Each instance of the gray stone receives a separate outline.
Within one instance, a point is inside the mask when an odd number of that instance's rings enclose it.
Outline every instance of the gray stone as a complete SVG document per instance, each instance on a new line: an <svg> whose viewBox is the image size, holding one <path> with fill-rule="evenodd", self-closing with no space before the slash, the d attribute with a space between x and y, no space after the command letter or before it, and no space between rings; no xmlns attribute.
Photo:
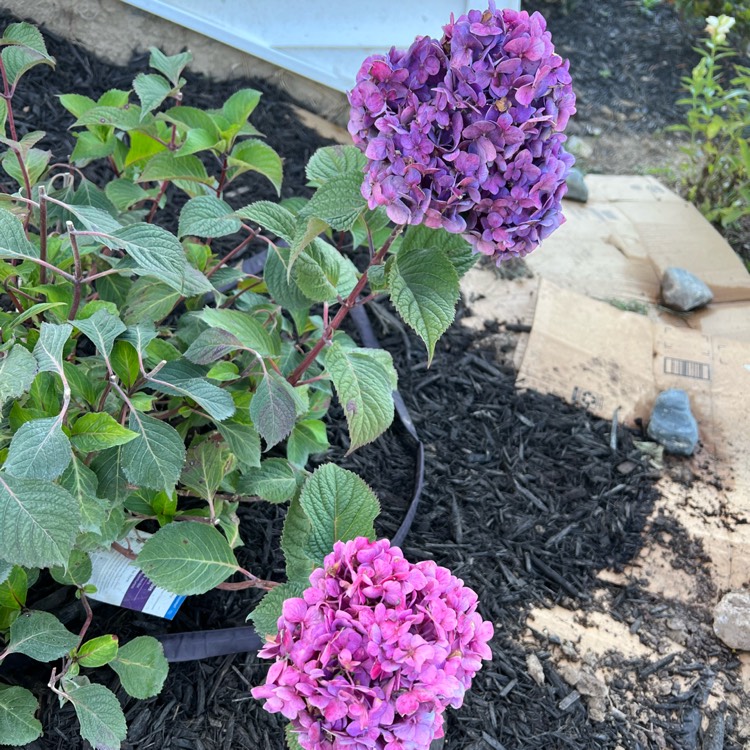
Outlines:
<svg viewBox="0 0 750 750"><path fill-rule="evenodd" d="M740 591L726 594L717 605L714 610L714 616L713 629L718 638L731 648L750 652L750 592Z"/></svg>
<svg viewBox="0 0 750 750"><path fill-rule="evenodd" d="M566 181L568 190L565 197L570 200L586 203L589 196L588 188L585 183L583 173L574 167L570 172Z"/></svg>
<svg viewBox="0 0 750 750"><path fill-rule="evenodd" d="M545 676L542 664L538 657L534 653L530 653L527 657L526 662L528 672L536 684L540 686L544 684L545 680Z"/></svg>
<svg viewBox="0 0 750 750"><path fill-rule="evenodd" d="M677 311L686 312L705 306L712 301L713 295L709 287L700 279L685 269L672 267L666 269L663 275L661 285L661 296L665 305Z"/></svg>
<svg viewBox="0 0 750 750"><path fill-rule="evenodd" d="M697 423L691 411L688 395L684 390L676 389L670 389L660 393L657 397L653 408L648 428L648 436L662 445L666 451L675 454L689 456L694 452L699 438Z"/></svg>

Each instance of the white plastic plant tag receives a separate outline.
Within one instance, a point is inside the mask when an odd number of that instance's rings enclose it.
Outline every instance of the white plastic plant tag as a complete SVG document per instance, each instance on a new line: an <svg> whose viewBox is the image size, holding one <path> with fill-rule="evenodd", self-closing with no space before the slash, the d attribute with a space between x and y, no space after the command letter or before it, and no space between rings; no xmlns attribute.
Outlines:
<svg viewBox="0 0 750 750"><path fill-rule="evenodd" d="M156 586L126 557L113 550L99 550L90 554L92 566L92 575L87 583L96 586L96 592L88 596L94 600L172 620L186 597L174 594ZM121 544L128 547L136 554L151 535L141 531L133 530L122 540Z"/></svg>

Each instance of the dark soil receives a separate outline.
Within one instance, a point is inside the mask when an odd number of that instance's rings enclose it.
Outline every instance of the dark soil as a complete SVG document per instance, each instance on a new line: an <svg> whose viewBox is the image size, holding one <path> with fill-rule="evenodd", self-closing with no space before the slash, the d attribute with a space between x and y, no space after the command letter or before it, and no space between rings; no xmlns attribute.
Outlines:
<svg viewBox="0 0 750 750"><path fill-rule="evenodd" d="M499 368L486 342L456 325L444 336L429 370L422 345L403 329L391 325L381 332L383 344L393 353L400 376L400 388L426 446L427 478L420 511L403 549L412 560L431 558L449 567L480 593L484 615L495 622L494 659L479 675L463 709L449 716L447 750L511 750L697 748L702 740L701 716L724 720L723 708L709 713L704 703L717 673L732 672L734 656L711 638L707 622L692 632L685 652L668 661L657 658L673 607L644 594L637 585L619 587L596 580L603 568L617 568L636 555L654 498L652 471L634 448L630 432L618 430L616 450L611 450L612 426L553 397L515 391L513 372ZM174 665L160 697L136 702L118 690L130 725L127 750L282 750L281 721L265 713L248 691L263 680L266 668L252 653ZM620 675L608 685L611 707L603 721L592 721L579 694L563 679L551 660L560 639L542 633L530 646L525 621L529 607L558 603L585 613L605 610L655 650L654 660L627 663L614 651L608 658ZM127 70L104 64L77 48L48 36L52 53L59 59L57 73L33 72L23 90L23 128L36 129L43 122L49 147L67 154L71 141L65 130L71 121L49 92L74 90L97 96L104 87L127 86L145 62L140 58ZM414 465L413 444L398 428L345 459L346 436L335 413L331 459L357 471L370 482L384 503L377 532L392 536L410 498ZM250 81L217 83L191 76L190 102L216 106L240 85L253 85L266 93L253 120L286 159L285 195L304 193L303 165L322 139L293 119L286 96L263 83ZM188 600L172 623L99 604L94 615L96 632L117 632L123 641L144 633L176 632L243 625L258 593L214 592ZM242 509L242 535L247 545L238 551L241 564L261 577L280 579L284 573L278 545L284 510L276 506L255 505ZM44 738L30 746L35 750L77 750L83 747L71 707L60 709L54 696L41 689ZM702 567L700 552L670 518L656 521L654 529L671 540L675 553ZM546 680L541 686L529 677L526 660L530 650L541 660ZM75 628L81 618L77 603L69 599L53 606ZM15 673L14 679L42 688L47 674L31 669ZM272 197L258 181L249 180L241 202ZM118 688L112 674L101 669L94 679ZM726 714L727 738L734 736L734 716ZM670 687L684 674L690 676L686 689ZM654 681L669 682L670 691L657 692ZM599 38L602 26L592 22L591 39ZM734 750L741 746L729 738L723 747Z"/></svg>

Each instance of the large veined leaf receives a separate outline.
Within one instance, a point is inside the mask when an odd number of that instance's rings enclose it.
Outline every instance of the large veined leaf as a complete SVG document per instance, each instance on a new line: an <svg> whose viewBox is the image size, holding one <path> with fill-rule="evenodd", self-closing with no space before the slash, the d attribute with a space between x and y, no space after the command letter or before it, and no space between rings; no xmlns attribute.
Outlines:
<svg viewBox="0 0 750 750"><path fill-rule="evenodd" d="M229 174L232 179L241 174L248 171L254 171L266 177L274 186L278 195L280 195L283 172L282 160L276 151L264 142L256 139L248 139L239 143L233 148L227 162L231 169Z"/></svg>
<svg viewBox="0 0 750 750"><path fill-rule="evenodd" d="M41 326L39 338L33 352L40 372L51 371L62 375L63 371L62 361L63 357L63 349L72 331L72 326L66 323L60 325L43 322Z"/></svg>
<svg viewBox="0 0 750 750"><path fill-rule="evenodd" d="M178 302L180 298L180 293L158 279L149 277L144 277L136 280L128 291L124 308L122 312L123 319L130 327L147 322L153 322L160 321L168 315Z"/></svg>
<svg viewBox="0 0 750 750"><path fill-rule="evenodd" d="M9 647L10 652L24 654L38 661L47 662L60 658L78 645L78 636L68 631L60 621L53 615L47 612L39 611L32 611L22 615L12 623L10 630Z"/></svg>
<svg viewBox="0 0 750 750"><path fill-rule="evenodd" d="M0 518L4 519L0 526L0 550L13 550L13 562L30 567L45 567L53 565L63 565L67 562L79 528L80 512L77 501L62 487L42 480L17 478L0 472Z"/></svg>
<svg viewBox="0 0 750 750"><path fill-rule="evenodd" d="M147 541L141 550L135 563L154 584L178 595L189 595L205 593L224 581L239 569L231 547L224 536L215 528L206 524L189 522L173 522L163 527Z"/></svg>
<svg viewBox="0 0 750 750"><path fill-rule="evenodd" d="M277 622L282 613L283 602L290 598L300 597L309 584L296 581L284 583L270 590L252 612L249 616L253 623L255 629L261 637L278 632Z"/></svg>
<svg viewBox="0 0 750 750"><path fill-rule="evenodd" d="M191 447L188 451L185 466L182 473L181 480L182 484L203 499L212 500L227 472L228 454L225 448L219 445L213 440L209 439Z"/></svg>
<svg viewBox="0 0 750 750"><path fill-rule="evenodd" d="M157 74L151 74L139 73L135 78L133 82L133 87L141 103L141 120L149 112L157 107L165 100L172 90L170 83L161 76Z"/></svg>
<svg viewBox="0 0 750 750"><path fill-rule="evenodd" d="M24 423L12 438L4 466L4 471L13 476L44 480L53 480L64 472L72 457L70 441L62 429L62 421L60 417L48 417L50 418L33 419Z"/></svg>
<svg viewBox="0 0 750 750"><path fill-rule="evenodd" d="M401 247L389 267L387 278L393 304L407 324L411 326L426 344L430 363L433 356L436 342L453 321L456 304L460 294L458 273L445 254L433 248Z"/></svg>
<svg viewBox="0 0 750 750"><path fill-rule="evenodd" d="M106 413L96 413L90 412L77 419L71 430L71 439L74 446L79 450L85 453L102 450L124 444L136 438L138 434L122 426L110 415Z"/></svg>
<svg viewBox="0 0 750 750"><path fill-rule="evenodd" d="M124 715L117 697L107 688L99 684L92 683L68 688L67 694L74 708L80 724L81 736L98 750L119 750L127 734L127 727Z"/></svg>
<svg viewBox="0 0 750 750"><path fill-rule="evenodd" d="M7 352L1 355L0 362L0 410L6 401L19 398L29 389L37 373L37 364L35 359L29 351L17 343Z"/></svg>
<svg viewBox="0 0 750 750"><path fill-rule="evenodd" d="M226 442L230 450L237 460L239 467L245 470L260 466L261 447L260 442L260 437L256 428L251 424L246 424L235 421L228 420L217 425L219 432Z"/></svg>
<svg viewBox="0 0 750 750"><path fill-rule="evenodd" d="M270 334L252 314L240 311L225 309L205 308L199 316L212 328L218 328L228 332L235 336L243 346L252 349L262 356L278 356L280 349L279 341Z"/></svg>
<svg viewBox="0 0 750 750"><path fill-rule="evenodd" d="M77 500L80 511L80 529L85 532L100 533L107 517L108 503L97 496L99 479L96 474L75 456L59 480L60 486L66 490Z"/></svg>
<svg viewBox="0 0 750 750"><path fill-rule="evenodd" d="M4 743L21 746L34 741L42 735L42 726L35 716L38 706L37 700L29 690L21 687L0 685L0 736Z"/></svg>
<svg viewBox="0 0 750 750"><path fill-rule="evenodd" d="M448 232L442 228L434 229L421 225L409 226L400 245L399 252L410 251L414 248L432 248L442 252L452 264L460 278L471 268L475 265L479 255L472 250L472 246L462 236Z"/></svg>
<svg viewBox="0 0 750 750"><path fill-rule="evenodd" d="M266 201L258 201L234 212L239 217L258 224L279 237L288 243L292 242L296 227L296 219L293 213L280 205Z"/></svg>
<svg viewBox="0 0 750 750"><path fill-rule="evenodd" d="M343 174L329 179L320 186L304 209L300 212L300 216L313 216L323 220L336 230L349 231L359 215L367 209L367 203L360 191L363 179L362 174Z"/></svg>
<svg viewBox="0 0 750 750"><path fill-rule="evenodd" d="M287 511L282 535L281 544L286 563L286 572L288 580L307 583L313 570L321 564L318 558L309 551L309 539L311 531L311 525L310 520L301 507L299 498L294 498L291 502Z"/></svg>
<svg viewBox="0 0 750 750"><path fill-rule="evenodd" d="M273 503L282 503L292 498L297 491L297 476L294 470L286 460L278 458L271 458L261 462L259 467L246 472L239 480L237 489L239 494L248 495L255 495Z"/></svg>
<svg viewBox="0 0 750 750"><path fill-rule="evenodd" d="M345 146L337 145L320 148L316 151L308 162L305 169L307 178L311 185L318 187L336 177L358 175L363 179L363 171L367 163L367 159L357 147L350 145Z"/></svg>
<svg viewBox="0 0 750 750"><path fill-rule="evenodd" d="M220 328L209 328L198 335L191 343L184 355L186 359L196 364L206 365L215 362L231 352L242 347L242 343L231 333Z"/></svg>
<svg viewBox="0 0 750 750"><path fill-rule="evenodd" d="M162 51L155 47L149 47L150 54L149 65L166 76L174 86L178 86L180 75L183 70L193 59L192 54L188 51L169 56L165 55Z"/></svg>
<svg viewBox="0 0 750 750"><path fill-rule="evenodd" d="M0 259L39 259L39 251L26 237L21 220L8 211L0 211Z"/></svg>
<svg viewBox="0 0 750 750"><path fill-rule="evenodd" d="M75 326L93 342L97 349L107 360L110 356L115 339L127 328L117 316L104 309L100 309L87 319L75 321Z"/></svg>
<svg viewBox="0 0 750 750"><path fill-rule="evenodd" d="M118 650L118 639L110 633L87 641L80 646L77 650L77 661L82 667L93 668L104 666L109 663L116 657Z"/></svg>
<svg viewBox="0 0 750 750"><path fill-rule="evenodd" d="M189 235L208 238L215 238L238 232L241 228L241 222L234 216L232 207L224 201L215 196L203 195L190 199L182 209L180 214L178 235L182 237Z"/></svg>
<svg viewBox="0 0 750 750"><path fill-rule="evenodd" d="M185 461L185 448L182 438L171 425L142 413L132 410L129 417L129 429L139 434L137 438L124 445L119 449L122 453L122 470L129 481L134 485L151 489L171 491L178 481Z"/></svg>
<svg viewBox="0 0 750 750"><path fill-rule="evenodd" d="M327 350L325 361L347 420L351 442L350 451L374 440L390 426L394 413L392 394L397 384L397 377L390 354L382 350L358 348L346 349L335 341Z"/></svg>
<svg viewBox="0 0 750 750"><path fill-rule="evenodd" d="M119 648L117 656L110 664L111 668L117 673L121 680L123 687L130 696L140 699L146 699L157 695L161 690L168 673L168 665L161 643L155 638L147 636L139 636Z"/></svg>
<svg viewBox="0 0 750 750"><path fill-rule="evenodd" d="M250 415L259 433L265 441L268 449L279 443L290 434L296 419L296 405L294 389L284 378L273 371L268 371L257 388L250 405Z"/></svg>
<svg viewBox="0 0 750 750"><path fill-rule="evenodd" d="M324 557L332 551L335 542L350 540L360 536L374 537L373 522L380 510L379 501L367 484L356 474L332 464L327 464L318 468L307 480L300 496L300 504L311 525L310 532L305 548L308 553L321 564Z"/></svg>

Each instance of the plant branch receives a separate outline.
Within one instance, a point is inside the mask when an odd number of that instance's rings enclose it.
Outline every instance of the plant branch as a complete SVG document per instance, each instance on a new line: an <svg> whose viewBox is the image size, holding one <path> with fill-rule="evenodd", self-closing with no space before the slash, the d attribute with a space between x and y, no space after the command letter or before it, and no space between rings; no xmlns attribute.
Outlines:
<svg viewBox="0 0 750 750"><path fill-rule="evenodd" d="M206 273L206 277L210 279L217 271L244 250L257 235L254 231L249 235L225 256L218 261L217 264Z"/></svg>
<svg viewBox="0 0 750 750"><path fill-rule="evenodd" d="M79 646L81 645L90 626L93 618L93 612L89 602L82 588L79 588L79 593L80 599L86 613L86 618L79 634Z"/></svg>
<svg viewBox="0 0 750 750"><path fill-rule="evenodd" d="M66 225L71 244L71 247L74 259L74 276L73 280L74 288L72 304L68 316L68 320L74 320L77 314L81 299L81 293L84 280L82 270L80 254L74 226L69 220Z"/></svg>
<svg viewBox="0 0 750 750"><path fill-rule="evenodd" d="M39 224L40 250L40 259L46 262L47 258L47 214L46 191L43 185L38 187L40 223ZM40 284L46 284L46 270L43 266L40 270Z"/></svg>
<svg viewBox="0 0 750 750"><path fill-rule="evenodd" d="M161 184L157 195L153 203L150 211L146 219L146 223L151 223L154 218L160 202L166 191L169 184L169 180L164 180Z"/></svg>

